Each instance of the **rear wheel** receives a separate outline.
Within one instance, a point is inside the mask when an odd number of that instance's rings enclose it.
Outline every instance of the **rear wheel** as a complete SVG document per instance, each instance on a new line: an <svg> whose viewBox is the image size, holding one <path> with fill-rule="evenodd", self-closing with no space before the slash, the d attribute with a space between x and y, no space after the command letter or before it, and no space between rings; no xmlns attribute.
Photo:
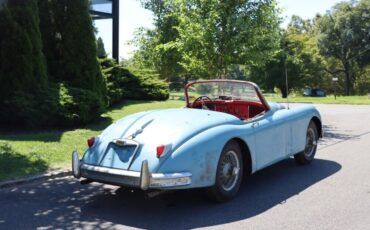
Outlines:
<svg viewBox="0 0 370 230"><path fill-rule="evenodd" d="M208 190L208 194L210 198L214 200L219 202L223 202L231 199L236 196L240 186L242 180L243 172L243 165L241 151L239 146L237 142L232 140L227 143L224 148L222 152L218 163L216 175L216 180L215 185Z"/></svg>
<svg viewBox="0 0 370 230"><path fill-rule="evenodd" d="M295 161L299 164L303 165L311 163L314 158L316 152L318 140L318 133L317 128L314 122L312 121L311 121L308 127L306 137L306 143L304 151L298 154L294 155Z"/></svg>

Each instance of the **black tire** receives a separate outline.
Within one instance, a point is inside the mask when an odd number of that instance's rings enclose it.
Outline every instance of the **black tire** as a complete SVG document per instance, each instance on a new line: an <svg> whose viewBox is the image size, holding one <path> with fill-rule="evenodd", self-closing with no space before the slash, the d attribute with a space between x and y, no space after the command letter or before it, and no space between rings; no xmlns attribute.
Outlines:
<svg viewBox="0 0 370 230"><path fill-rule="evenodd" d="M212 200L219 202L224 202L230 200L236 196L240 186L242 180L243 174L243 163L242 156L239 144L236 141L232 140L226 144L221 153L217 168L216 175L216 180L215 185L208 189L207 194Z"/></svg>
<svg viewBox="0 0 370 230"><path fill-rule="evenodd" d="M293 156L297 164L304 165L311 163L316 153L318 140L318 131L316 126L314 122L311 120L307 129L306 140L306 145L304 151Z"/></svg>

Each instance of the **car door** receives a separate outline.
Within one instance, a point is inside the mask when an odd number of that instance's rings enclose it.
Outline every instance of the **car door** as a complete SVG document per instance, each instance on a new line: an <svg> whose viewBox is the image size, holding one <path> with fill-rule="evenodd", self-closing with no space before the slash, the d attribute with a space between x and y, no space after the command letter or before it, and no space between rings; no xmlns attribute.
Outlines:
<svg viewBox="0 0 370 230"><path fill-rule="evenodd" d="M271 111L258 118L252 122L252 126L254 135L255 145L255 149L256 165L257 169L261 169L278 161L288 156L291 148L291 128L287 119L288 115L291 111L283 109L285 110Z"/></svg>

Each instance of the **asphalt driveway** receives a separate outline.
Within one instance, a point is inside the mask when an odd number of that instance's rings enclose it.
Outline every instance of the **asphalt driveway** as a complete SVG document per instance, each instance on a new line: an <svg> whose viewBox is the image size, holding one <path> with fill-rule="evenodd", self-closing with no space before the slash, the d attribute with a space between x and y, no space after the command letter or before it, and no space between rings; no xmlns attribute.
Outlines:
<svg viewBox="0 0 370 230"><path fill-rule="evenodd" d="M205 227L226 229L370 229L370 106L340 105L317 105L323 118L325 136L321 142L314 162L307 166L297 166L292 159L285 160L250 177L242 186L237 198L225 204L215 204L205 199L200 191L185 191L166 194L148 200L143 194L115 187L98 184L80 185L75 179L68 177L10 188L0 190L0 229L74 229L78 228L85 229L107 228L111 229L130 228L165 229L203 228Z"/></svg>

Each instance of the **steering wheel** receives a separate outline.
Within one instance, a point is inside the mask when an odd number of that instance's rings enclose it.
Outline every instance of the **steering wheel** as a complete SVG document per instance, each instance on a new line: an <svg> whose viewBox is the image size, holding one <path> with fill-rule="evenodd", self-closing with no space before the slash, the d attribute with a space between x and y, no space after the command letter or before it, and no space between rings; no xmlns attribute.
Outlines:
<svg viewBox="0 0 370 230"><path fill-rule="evenodd" d="M200 96L193 101L192 105L193 109L195 104L196 105L198 101L200 102L202 106L201 108L207 110L214 110L214 101L210 98L208 96L202 95ZM208 103L208 106L206 105L205 100L209 101L212 103Z"/></svg>

